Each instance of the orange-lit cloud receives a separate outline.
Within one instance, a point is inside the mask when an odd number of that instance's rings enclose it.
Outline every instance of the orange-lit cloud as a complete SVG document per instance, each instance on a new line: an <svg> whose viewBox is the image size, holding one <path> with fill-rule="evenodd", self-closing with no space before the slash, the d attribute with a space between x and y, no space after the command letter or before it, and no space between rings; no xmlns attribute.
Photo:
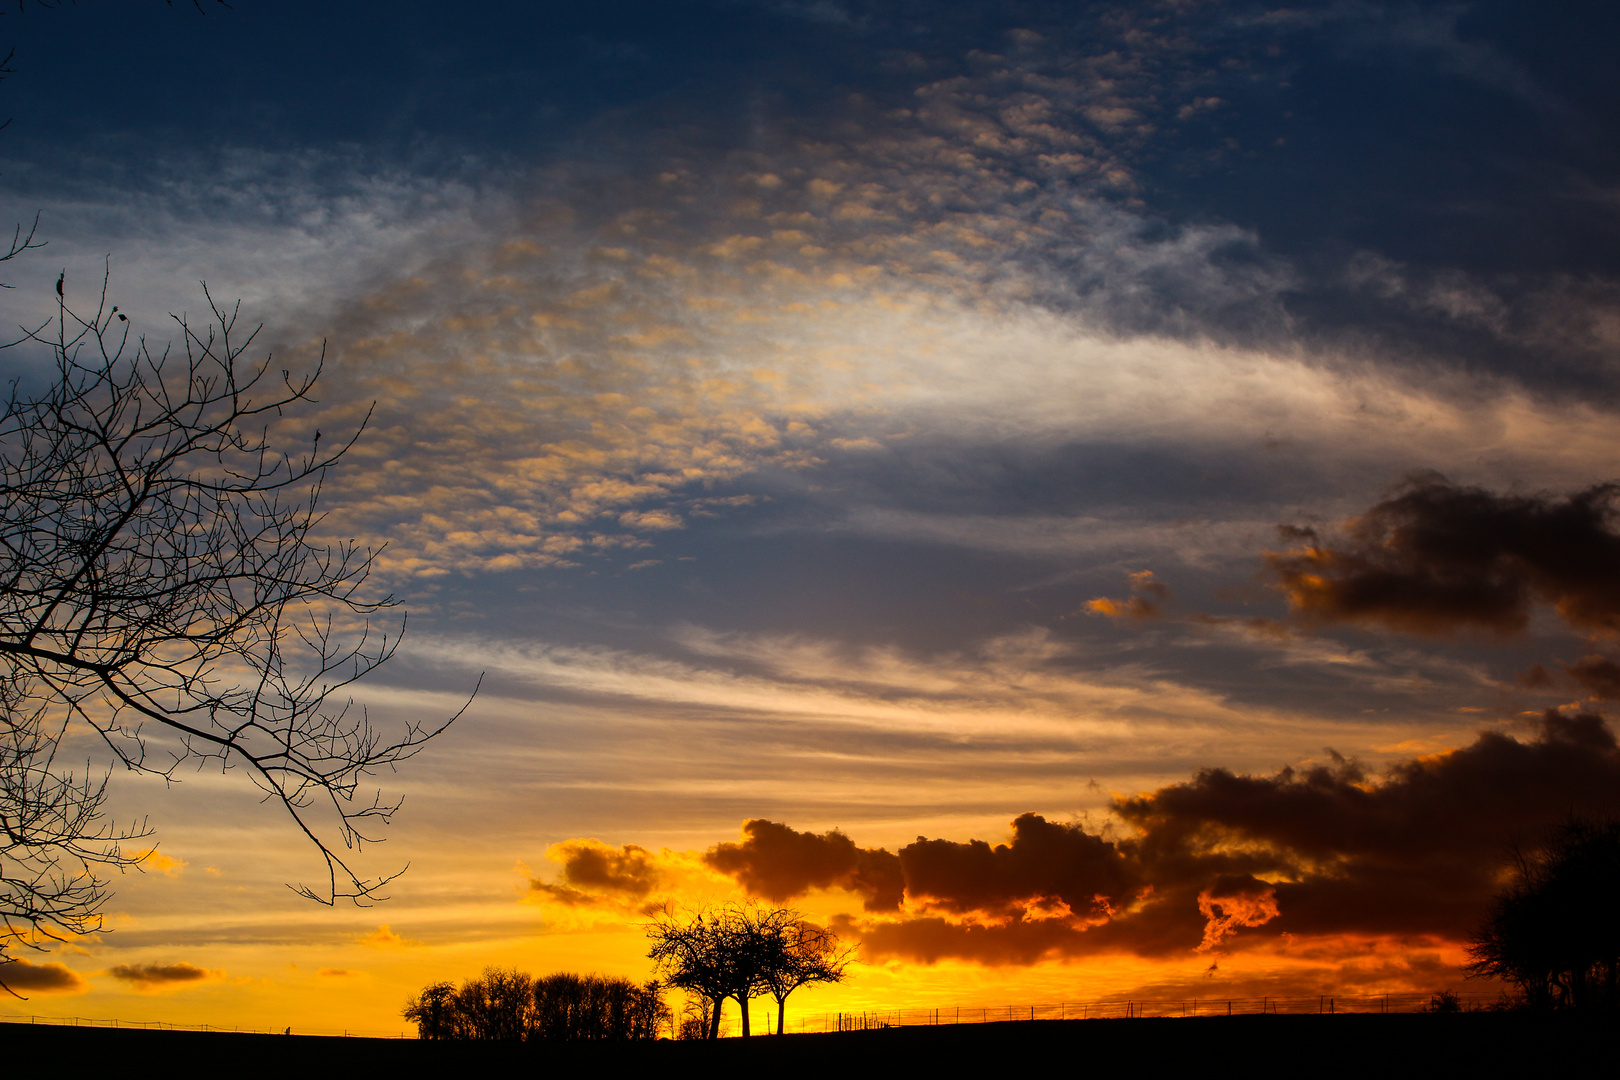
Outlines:
<svg viewBox="0 0 1620 1080"><path fill-rule="evenodd" d="M667 886L667 878L656 854L634 844L627 844L617 847L582 837L546 847L546 858L562 865L562 884L551 884L536 878L527 883L531 891L570 906L594 904L604 897L644 901L655 889Z"/></svg>
<svg viewBox="0 0 1620 1080"><path fill-rule="evenodd" d="M375 930L361 936L356 939L359 944L369 947L387 949L415 946L422 943L403 936L393 931L389 924L385 923L378 926Z"/></svg>
<svg viewBox="0 0 1620 1080"><path fill-rule="evenodd" d="M189 865L186 861L166 855L156 848L134 853L133 857L143 866L157 871L168 877L177 877L183 868Z"/></svg>
<svg viewBox="0 0 1620 1080"><path fill-rule="evenodd" d="M1199 952L1217 948L1240 927L1258 927L1279 915L1275 887L1252 878L1223 878L1198 894L1198 907L1206 922L1204 938L1198 947Z"/></svg>
<svg viewBox="0 0 1620 1080"><path fill-rule="evenodd" d="M695 894L708 897L723 880L703 865L698 852L677 852L666 848L655 851L632 844L613 846L591 838L575 838L551 845L546 852L547 859L560 865L561 882L549 882L534 876L528 881L528 899L562 904L566 908L599 908L607 912L643 916L667 909L682 898Z"/></svg>
<svg viewBox="0 0 1620 1080"><path fill-rule="evenodd" d="M1145 570L1126 576L1132 591L1132 596L1121 599L1102 597L1091 599L1083 607L1087 612L1112 618L1117 620L1132 619L1142 620L1157 618L1172 595L1168 587L1154 579L1153 571Z"/></svg>

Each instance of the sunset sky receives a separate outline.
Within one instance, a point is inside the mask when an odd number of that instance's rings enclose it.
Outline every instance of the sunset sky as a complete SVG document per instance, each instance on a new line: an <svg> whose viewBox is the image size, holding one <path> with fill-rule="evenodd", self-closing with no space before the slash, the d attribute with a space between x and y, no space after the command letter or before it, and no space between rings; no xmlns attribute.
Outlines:
<svg viewBox="0 0 1620 1080"><path fill-rule="evenodd" d="M1458 964L1509 851L1568 813L1620 813L1620 756L1604 703L1620 696L1620 490L1612 489L1620 408L1620 9L1611 4L699 0L449 4L234 0L231 7L81 0L0 14L3 220L38 224L44 247L3 265L0 321L30 327L51 313L61 272L70 303L116 302L154 343L223 298L263 327L253 356L298 369L326 354L317 407L289 421L289 438L369 426L323 490L324 536L385 546L370 584L410 613L400 654L355 689L376 723L398 724L467 713L381 786L405 805L362 867L404 874L375 908L312 905L283 886L320 875L318 855L238 772L113 777L112 816L155 829L145 872L116 877L104 931L8 968L17 1013L395 1033L409 993L495 965L651 977L642 928L650 913L754 896L831 920L862 957L844 986L801 991L788 1015L844 1009L1463 988ZM27 345L0 352L0 374L38 390L50 356ZM82 732L68 757L104 757Z"/></svg>

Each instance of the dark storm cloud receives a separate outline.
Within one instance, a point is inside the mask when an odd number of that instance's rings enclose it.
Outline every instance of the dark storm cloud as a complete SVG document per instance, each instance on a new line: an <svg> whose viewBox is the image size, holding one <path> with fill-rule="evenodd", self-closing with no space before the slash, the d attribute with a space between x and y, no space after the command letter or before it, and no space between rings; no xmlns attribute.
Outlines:
<svg viewBox="0 0 1620 1080"><path fill-rule="evenodd" d="M1620 630L1620 533L1615 532L1617 485L1599 484L1566 496L1497 494L1432 476L1418 478L1345 525L1341 536L1326 539L1315 530L1284 527L1284 536L1305 546L1264 557L1297 616L1310 621L1367 623L1410 633L1445 634L1469 627L1510 635L1526 629L1534 601L1550 604L1574 629L1593 633Z"/></svg>
<svg viewBox="0 0 1620 1080"><path fill-rule="evenodd" d="M1297 941L1367 935L1458 942L1472 930L1493 890L1511 842L1532 840L1543 828L1569 812L1620 813L1620 747L1600 716L1548 711L1528 742L1487 731L1465 748L1398 763L1380 777L1347 760L1258 777L1209 768L1186 782L1115 802L1115 811L1135 832L1118 841L1029 813L1017 818L1009 844L920 838L897 853L907 901L899 918L846 919L870 955L902 957L929 963L949 956L991 964L1029 964L1044 958L1114 952L1160 957L1242 946L1288 933ZM767 833L797 840L774 846L773 881L839 882L828 850L856 850L839 832L837 845L774 825ZM764 890L755 864L738 858L713 864L759 895L786 898Z"/></svg>
<svg viewBox="0 0 1620 1080"><path fill-rule="evenodd" d="M893 911L900 906L902 890L901 860L887 850L858 848L848 836L836 829L817 835L763 819L744 822L742 843L721 843L703 855L704 863L735 878L751 893L780 903L801 895L813 888L841 887L862 895L867 911Z"/></svg>

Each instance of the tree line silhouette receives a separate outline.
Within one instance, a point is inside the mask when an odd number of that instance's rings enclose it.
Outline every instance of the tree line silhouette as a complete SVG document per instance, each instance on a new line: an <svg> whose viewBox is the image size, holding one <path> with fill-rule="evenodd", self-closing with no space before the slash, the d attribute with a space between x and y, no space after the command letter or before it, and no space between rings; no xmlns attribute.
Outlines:
<svg viewBox="0 0 1620 1080"><path fill-rule="evenodd" d="M638 984L621 977L561 973L535 978L516 970L491 967L457 987L446 981L433 983L408 1000L401 1015L417 1025L420 1038L438 1040L533 1041L629 1041L657 1039L663 1032L682 1038L718 1038L724 1000L735 999L742 1011L742 1035L750 1035L748 1001L768 993L778 1004L777 1034L785 1032L786 1000L796 990L809 984L841 981L852 958L830 929L816 925L795 910L748 903L708 907L685 921L670 915L648 925L649 955L665 980ZM667 985L687 992L687 1006L679 1027L662 994Z"/></svg>
<svg viewBox="0 0 1620 1080"><path fill-rule="evenodd" d="M535 978L516 970L491 967L457 987L448 982L433 983L407 1002L402 1015L417 1025L419 1038L437 1040L531 1041L637 1041L654 1039L672 1027L672 1014L656 981L638 985L625 978L586 974L561 973Z"/></svg>

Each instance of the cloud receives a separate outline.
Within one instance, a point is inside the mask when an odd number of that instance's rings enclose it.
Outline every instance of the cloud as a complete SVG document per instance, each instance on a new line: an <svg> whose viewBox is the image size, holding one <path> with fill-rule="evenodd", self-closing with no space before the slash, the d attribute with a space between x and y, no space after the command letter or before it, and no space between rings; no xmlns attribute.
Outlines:
<svg viewBox="0 0 1620 1080"><path fill-rule="evenodd" d="M1448 384L1426 372L1396 373L1403 358L1367 370L1329 349L1303 349L1287 302L1301 276L1250 230L1226 223L1178 225L1145 209L1135 163L1172 147L1173 119L1231 112L1213 92L1281 71L1245 45L1243 65L1218 75L1206 49L1299 32L1286 18L1243 23L1187 11L1172 18L1116 11L980 39L951 32L878 104L856 93L817 106L811 128L779 116L771 139L712 153L664 142L602 172L556 164L525 174L476 166L476 183L411 175L354 152L284 154L238 150L155 168L141 193L86 196L82 178L46 191L76 256L100 260L109 220L120 223L146 289L204 276L272 318L297 315L276 351L312 359L333 328L322 415L291 426L351 431L375 400L371 429L327 487L330 533L381 547L379 571L393 578L570 566L657 543L686 525L708 486L757 483L762 475L819 468L846 447L880 448L929 427L963 442L1005 436L1195 442L1288 427L1321 454L1452 463L1498 455L1503 432L1540 462L1608 451L1606 409L1547 409L1472 377ZM1409 23L1361 14L1347 23L1377 27L1379 54L1421 46L1476 74L1488 47L1457 39L1454 12ZM1409 272L1375 265L1363 274L1456 319L1501 323L1488 290L1461 278L1417 285ZM997 544L1061 544L1044 517L1018 523L952 519L886 522ZM1381 436L1394 423L1414 434L1394 452Z"/></svg>
<svg viewBox="0 0 1620 1080"><path fill-rule="evenodd" d="M1603 483L1566 495L1498 495L1480 488L1459 486L1433 475L1415 478L1402 489L1345 524L1338 540L1325 540L1313 529L1284 527L1284 536L1304 542L1304 547L1264 557L1297 618L1309 621L1366 623L1408 633L1441 634L1474 627L1505 635L1525 630L1534 601L1550 604L1574 629L1607 634L1620 630L1620 534L1615 531L1617 485Z"/></svg>
<svg viewBox="0 0 1620 1080"><path fill-rule="evenodd" d="M785 635L718 634L693 627L678 631L679 642L699 663L601 648L534 646L470 639L407 642L406 649L431 661L464 663L501 678L554 691L635 699L649 708L692 707L808 725L820 732L832 724L885 731L1007 738L1013 735L1127 739L1147 726L1205 724L1222 729L1282 719L1266 710L1239 710L1219 697L1126 664L1097 673L1074 644L1041 627L1030 627L973 643L970 649L920 656L891 646L848 649L836 642Z"/></svg>
<svg viewBox="0 0 1620 1080"><path fill-rule="evenodd" d="M965 843L921 837L898 852L909 905L959 914L973 912L995 917L1010 917L1028 909L1058 909L1082 924L1125 902L1135 893L1134 873L1115 844L1078 826L1054 823L1035 813L1025 813L1013 821L1011 843L993 845L975 839Z"/></svg>
<svg viewBox="0 0 1620 1080"><path fill-rule="evenodd" d="M570 897L583 896L577 889L587 889L597 893L619 894L642 899L663 883L664 877L653 853L637 845L628 844L615 848L592 839L574 839L552 845L546 852L547 858L561 864L564 881L577 888L565 890ZM531 882L531 888L561 896L556 888L536 880Z"/></svg>
<svg viewBox="0 0 1620 1080"><path fill-rule="evenodd" d="M1132 595L1120 600L1104 597L1092 599L1083 606L1088 613L1109 617L1116 620L1146 620L1158 618L1164 606L1172 597L1171 589L1156 580L1152 571L1145 570L1127 575Z"/></svg>
<svg viewBox="0 0 1620 1080"><path fill-rule="evenodd" d="M858 848L843 831L834 829L820 835L796 831L787 826L760 818L744 822L742 843L721 843L704 854L703 861L710 867L735 878L751 895L765 897L780 904L816 888L843 888L862 896L867 911L887 911L897 909L902 897L902 872L899 858L884 849Z"/></svg>
<svg viewBox="0 0 1620 1080"><path fill-rule="evenodd" d="M852 116L846 138L786 138L771 154L741 150L698 169L668 166L628 174L610 193L568 174L497 178L533 198L390 174L362 161L312 155L289 172L251 154L230 163L231 184L195 180L210 170L178 169L162 207L151 196L92 214L148 219L177 246L159 262L207 265L204 250L274 252L256 308L300 312L276 346L278 358L314 360L333 326L319 414L286 420L288 437L353 430L376 402L366 434L325 488L329 532L380 549L378 572L392 579L576 565L647 547L690 527L718 486L759 485L764 477L829 468L861 471L895 442L935 433L953 446L1009 439L1239 444L1261 430L1297 433L1321 454L1449 464L1485 451L1546 461L1606 454L1611 419L1602 408L1550 409L1500 387L1349 365L1343 357L1273 346L1290 322L1279 298L1296 282L1253 233L1231 226L1172 226L1122 202L1135 183L1128 160L1191 89L1166 74L1188 63L1187 44L1158 26L1102 32L1119 48L1081 54L1056 39L1010 37L1003 52L978 51L950 77L922 79L910 108ZM844 506L855 529L936 535L959 543L1057 553L1078 537L1089 547L1134 530L1107 517L919 515L880 500ZM1241 309L1276 331L1217 345L1213 329ZM1380 436L1394 422L1415 432L1394 454ZM214 204L231 211L217 222L178 220ZM1198 526L1204 544L1235 530L1217 520Z"/></svg>
<svg viewBox="0 0 1620 1080"><path fill-rule="evenodd" d="M614 847L592 838L573 838L549 846L545 857L561 866L561 882L547 882L535 876L528 881L529 898L561 903L565 907L647 915L666 909L677 895L709 894L718 880L706 869L697 852L679 852L664 848L654 851L631 843Z"/></svg>
<svg viewBox="0 0 1620 1080"><path fill-rule="evenodd" d="M24 958L7 958L0 966L0 985L15 993L25 995L32 993L57 994L76 994L86 992L89 988L87 981L77 973L59 963L34 964Z"/></svg>
<svg viewBox="0 0 1620 1080"><path fill-rule="evenodd" d="M113 966L105 973L116 979L130 983L140 992L149 992L224 978L224 971L204 969L182 962L171 964L137 964Z"/></svg>
<svg viewBox="0 0 1620 1080"><path fill-rule="evenodd" d="M1598 655L1588 655L1576 661L1563 665L1567 673L1593 698L1600 700L1611 700L1620 699L1620 664L1610 658Z"/></svg>
<svg viewBox="0 0 1620 1080"><path fill-rule="evenodd" d="M1467 747L1395 764L1379 779L1343 758L1302 770L1286 769L1270 777L1240 776L1221 769L1206 770L1191 781L1115 802L1116 812L1139 833L1125 846L1158 888L1203 888L1225 875L1247 875L1273 884L1277 914L1265 922L1266 933L1433 935L1458 941L1471 930L1492 890L1508 843L1527 838L1572 809L1604 815L1620 810L1620 753L1608 725L1598 716L1548 711L1529 742L1486 731Z"/></svg>
<svg viewBox="0 0 1620 1080"><path fill-rule="evenodd" d="M846 917L833 923L835 931L859 940L865 958L876 961L892 958L930 964L946 959L966 960L992 967L1011 965L1030 966L1046 960L1084 955L1093 951L1093 939L1067 921L1056 919L1014 919L997 924L963 923L937 916L925 916L901 920L857 922Z"/></svg>
<svg viewBox="0 0 1620 1080"><path fill-rule="evenodd" d="M177 877L185 866L189 865L186 861L166 855L156 848L134 853L134 858L144 867L148 867L159 872L168 877Z"/></svg>
<svg viewBox="0 0 1620 1080"><path fill-rule="evenodd" d="M1198 907L1206 922L1204 936L1197 951L1208 951L1218 947L1239 928L1261 926L1279 915L1275 886L1251 877L1223 877L1198 894Z"/></svg>
<svg viewBox="0 0 1620 1080"><path fill-rule="evenodd" d="M1316 944L1325 955L1348 956L1372 940L1417 941L1456 949L1472 930L1493 893L1510 841L1528 838L1572 809L1601 815L1620 812L1620 746L1601 717L1548 711L1528 741L1486 731L1465 747L1397 763L1379 776L1344 758L1261 777L1208 768L1190 780L1114 801L1114 811L1131 832L1114 838L1027 812L1014 820L1009 843L920 838L896 852L903 904L841 919L873 961L892 956L930 964L949 957L997 966L1109 953L1161 958L1285 947L1297 953ZM818 836L757 819L746 824L744 842L712 848L705 861L737 878L751 894L782 901L813 887L840 887L868 897L853 868L855 854L888 855L880 849L860 849L837 829Z"/></svg>
<svg viewBox="0 0 1620 1080"><path fill-rule="evenodd" d="M360 936L356 940L361 945L378 948L400 948L420 945L421 942L407 938L393 931L387 923L378 926L375 930Z"/></svg>

